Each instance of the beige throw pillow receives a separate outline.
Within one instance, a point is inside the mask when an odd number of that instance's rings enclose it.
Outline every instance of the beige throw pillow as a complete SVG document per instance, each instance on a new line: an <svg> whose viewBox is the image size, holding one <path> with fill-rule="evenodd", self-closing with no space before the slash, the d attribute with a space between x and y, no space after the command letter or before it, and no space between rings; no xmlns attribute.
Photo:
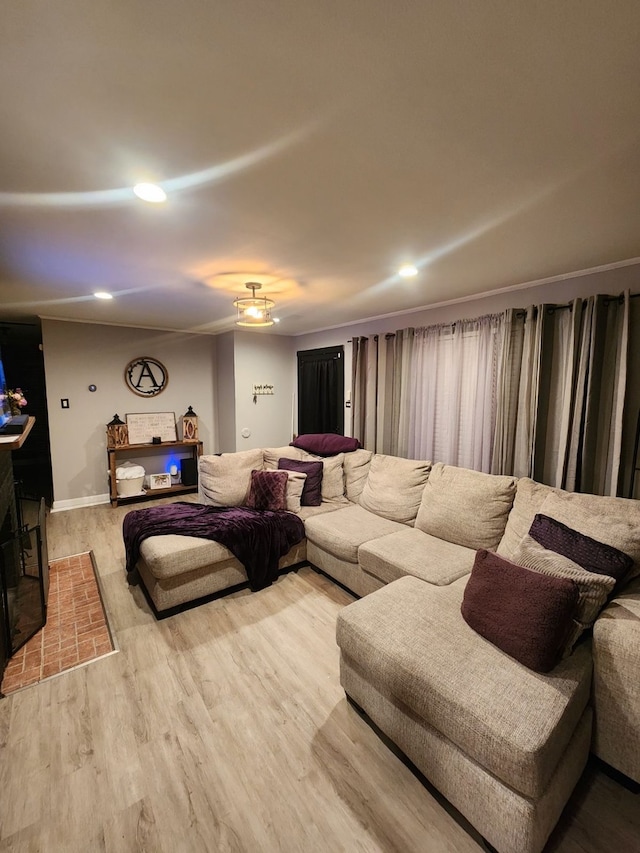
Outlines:
<svg viewBox="0 0 640 853"><path fill-rule="evenodd" d="M288 471L288 479L286 493L286 509L292 512L299 513L301 508L301 497L305 482L307 478L307 474L298 472Z"/></svg>

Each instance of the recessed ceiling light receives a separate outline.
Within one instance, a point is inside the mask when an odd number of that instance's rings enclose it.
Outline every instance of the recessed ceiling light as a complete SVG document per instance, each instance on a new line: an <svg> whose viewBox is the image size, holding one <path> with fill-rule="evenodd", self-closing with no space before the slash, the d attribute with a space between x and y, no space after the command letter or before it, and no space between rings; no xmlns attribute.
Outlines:
<svg viewBox="0 0 640 853"><path fill-rule="evenodd" d="M110 300L113 299L113 295L110 293L103 291L99 291L94 293L94 297L100 299L106 300Z"/></svg>
<svg viewBox="0 0 640 853"><path fill-rule="evenodd" d="M133 188L134 195L147 202L154 203L163 203L167 198L165 191L158 185L150 183L138 183Z"/></svg>
<svg viewBox="0 0 640 853"><path fill-rule="evenodd" d="M408 278L416 276L418 273L417 267L412 264L405 264L400 267L398 271L398 275L404 278Z"/></svg>

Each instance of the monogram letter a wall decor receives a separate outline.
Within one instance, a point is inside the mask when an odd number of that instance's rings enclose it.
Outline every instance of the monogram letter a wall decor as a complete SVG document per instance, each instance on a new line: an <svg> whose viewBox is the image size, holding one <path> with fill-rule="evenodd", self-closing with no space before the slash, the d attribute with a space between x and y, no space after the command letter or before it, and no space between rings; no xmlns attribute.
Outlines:
<svg viewBox="0 0 640 853"><path fill-rule="evenodd" d="M165 389L168 383L168 372L164 365L156 359L151 357L138 357L129 362L125 369L124 375L125 381L130 390L142 397L155 397Z"/></svg>

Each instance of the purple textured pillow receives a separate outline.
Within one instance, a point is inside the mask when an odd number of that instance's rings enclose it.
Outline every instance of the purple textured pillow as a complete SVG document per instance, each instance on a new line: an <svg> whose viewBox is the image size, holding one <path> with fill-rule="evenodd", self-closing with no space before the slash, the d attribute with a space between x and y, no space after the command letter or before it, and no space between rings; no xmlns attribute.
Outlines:
<svg viewBox="0 0 640 853"><path fill-rule="evenodd" d="M517 565L492 552L480 549L476 554L474 566L466 586L461 609L462 616L472 629L506 653L527 667L538 672L549 672L561 658L567 638L573 626L572 618L578 602L578 587L573 581L536 572Z"/></svg>
<svg viewBox="0 0 640 853"><path fill-rule="evenodd" d="M545 548L569 559L587 571L612 577L618 581L625 577L634 565L632 557L611 546L593 539L567 526L554 518L541 514L536 514L528 534L537 542Z"/></svg>
<svg viewBox="0 0 640 853"><path fill-rule="evenodd" d="M320 456L333 456L343 452L351 452L361 447L358 439L344 436L332 433L324 433L322 434L304 434L299 436L290 443L290 446L294 446Z"/></svg>
<svg viewBox="0 0 640 853"><path fill-rule="evenodd" d="M285 471L264 471L252 470L250 490L247 499L246 506L258 510L266 510L273 511L286 510L286 492L288 477Z"/></svg>
<svg viewBox="0 0 640 853"><path fill-rule="evenodd" d="M321 491L323 472L323 463L320 461L311 461L309 462L284 458L280 458L278 462L278 469L286 471L292 471L306 474L307 478L304 485L301 498L301 506L319 506L322 500Z"/></svg>

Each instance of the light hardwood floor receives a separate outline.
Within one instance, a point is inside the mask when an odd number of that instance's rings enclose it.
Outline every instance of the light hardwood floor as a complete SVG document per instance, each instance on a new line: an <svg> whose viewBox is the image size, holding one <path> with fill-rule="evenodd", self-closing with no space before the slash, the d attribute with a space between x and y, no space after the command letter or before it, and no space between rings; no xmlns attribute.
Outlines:
<svg viewBox="0 0 640 853"><path fill-rule="evenodd" d="M122 520L129 508L103 506L53 514L49 520L50 559L93 549L119 652L113 655L0 700L0 851L38 851L42 853L157 851L175 853L205 851L379 851L473 853L483 849L480 839L436 792L424 786L347 703L339 685L335 622L337 612L352 600L350 595L308 567L284 576L272 587L257 593L240 592L157 623L138 588L129 589L123 573ZM546 849L555 853L640 852L640 799L593 766L588 768Z"/></svg>

